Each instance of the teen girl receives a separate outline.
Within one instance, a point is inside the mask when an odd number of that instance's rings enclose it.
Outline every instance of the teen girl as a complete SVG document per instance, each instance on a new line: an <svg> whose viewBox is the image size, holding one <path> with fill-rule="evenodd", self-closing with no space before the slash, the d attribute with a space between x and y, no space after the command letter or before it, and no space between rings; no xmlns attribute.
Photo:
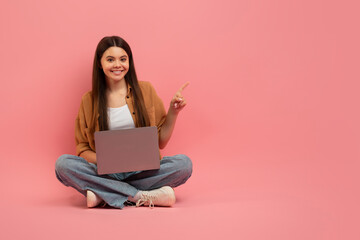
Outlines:
<svg viewBox="0 0 360 240"><path fill-rule="evenodd" d="M192 162L186 155L177 155L160 159L160 170L153 170L101 175L97 175L96 157L94 139L94 132L99 131L151 126L157 126L159 138L159 147L164 149L172 134L178 114L186 106L186 102L181 93L188 83L182 86L172 99L167 114L162 101L149 82L138 81L135 70L132 52L127 42L118 36L103 37L96 49L93 66L92 91L83 95L75 126L76 155L62 155L56 162L56 177L66 186L71 186L87 197L87 207L93 207L106 204L116 208L123 208L126 203L135 203L137 207L142 205L155 206L172 206L175 202L175 194L173 188L185 183L192 173Z"/></svg>

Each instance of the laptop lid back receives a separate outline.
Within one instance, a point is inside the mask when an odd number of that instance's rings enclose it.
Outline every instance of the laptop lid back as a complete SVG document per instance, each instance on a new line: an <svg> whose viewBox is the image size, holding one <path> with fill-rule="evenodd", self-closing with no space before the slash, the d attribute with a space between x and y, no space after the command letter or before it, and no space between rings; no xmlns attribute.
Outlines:
<svg viewBox="0 0 360 240"><path fill-rule="evenodd" d="M159 150L158 141L157 127L153 126L154 127L146 127L129 129L101 131L95 132L95 140L98 174L107 174L125 172L148 170L160 168Z"/></svg>

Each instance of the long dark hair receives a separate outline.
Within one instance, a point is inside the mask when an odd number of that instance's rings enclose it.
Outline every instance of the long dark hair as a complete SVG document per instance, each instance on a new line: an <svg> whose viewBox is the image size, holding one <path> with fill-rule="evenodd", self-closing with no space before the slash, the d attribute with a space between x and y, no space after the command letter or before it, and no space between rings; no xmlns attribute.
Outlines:
<svg viewBox="0 0 360 240"><path fill-rule="evenodd" d="M95 54L93 65L92 86L93 114L90 128L94 133L97 120L99 124L100 131L107 130L109 129L108 124L107 104L106 91L107 87L105 75L101 66L101 59L105 51L111 47L119 47L125 50L129 58L129 69L125 77L125 81L131 87L134 101L135 120L135 127L142 127L149 126L150 124L143 97L137 78L131 49L128 43L123 39L117 36L108 36L110 37L105 37L98 43ZM97 119L97 114L99 114L99 119Z"/></svg>

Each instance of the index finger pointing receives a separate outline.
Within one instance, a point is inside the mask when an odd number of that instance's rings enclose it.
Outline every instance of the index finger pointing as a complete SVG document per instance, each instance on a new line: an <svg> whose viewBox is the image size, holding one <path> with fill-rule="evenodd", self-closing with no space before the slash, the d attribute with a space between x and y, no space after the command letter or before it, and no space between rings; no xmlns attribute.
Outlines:
<svg viewBox="0 0 360 240"><path fill-rule="evenodd" d="M182 92L190 83L191 82L186 82L179 90L179 92Z"/></svg>

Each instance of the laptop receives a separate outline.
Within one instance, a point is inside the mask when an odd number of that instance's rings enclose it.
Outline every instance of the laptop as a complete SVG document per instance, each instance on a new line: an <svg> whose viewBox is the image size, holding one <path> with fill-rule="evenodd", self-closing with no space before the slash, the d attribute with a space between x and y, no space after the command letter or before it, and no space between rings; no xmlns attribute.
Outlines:
<svg viewBox="0 0 360 240"><path fill-rule="evenodd" d="M95 132L95 140L98 175L126 172L160 169L160 159L158 141L158 136L157 127L153 126L151 127L147 127L127 129L117 130L99 131Z"/></svg>

